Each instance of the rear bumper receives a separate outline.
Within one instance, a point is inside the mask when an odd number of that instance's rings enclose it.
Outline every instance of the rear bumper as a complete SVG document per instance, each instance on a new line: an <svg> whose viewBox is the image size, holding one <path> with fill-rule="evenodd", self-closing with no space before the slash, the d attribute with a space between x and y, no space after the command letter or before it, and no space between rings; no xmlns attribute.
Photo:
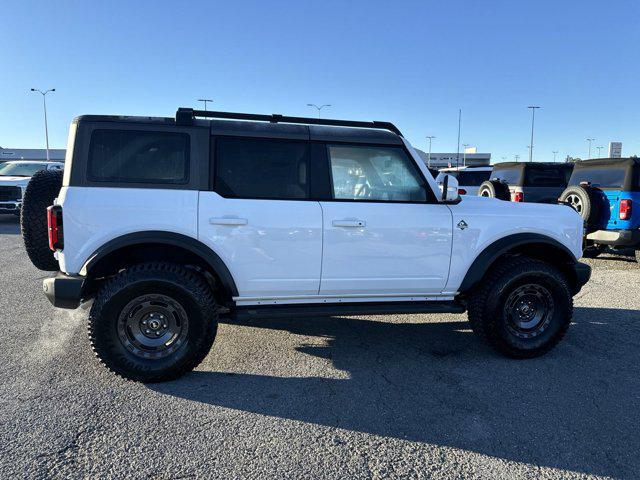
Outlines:
<svg viewBox="0 0 640 480"><path fill-rule="evenodd" d="M46 296L55 307L69 309L74 309L78 307L81 301L82 289L85 281L85 277L79 276L71 276L60 273L54 277L43 280L43 289Z"/></svg>
<svg viewBox="0 0 640 480"><path fill-rule="evenodd" d="M587 234L586 239L599 244L607 245L631 247L640 245L640 229L635 229L633 230L598 230Z"/></svg>

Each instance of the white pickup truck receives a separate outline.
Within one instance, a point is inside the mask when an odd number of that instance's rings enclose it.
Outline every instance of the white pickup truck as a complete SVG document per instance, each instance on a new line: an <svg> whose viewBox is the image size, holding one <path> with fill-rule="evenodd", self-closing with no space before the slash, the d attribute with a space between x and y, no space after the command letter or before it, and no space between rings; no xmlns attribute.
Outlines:
<svg viewBox="0 0 640 480"><path fill-rule="evenodd" d="M63 170L65 164L58 162L19 161L10 161L0 164L0 214L13 214L19 217L20 213L24 192L30 179L37 171L44 170Z"/></svg>
<svg viewBox="0 0 640 480"><path fill-rule="evenodd" d="M175 118L81 116L71 126L64 176L44 171L33 177L25 195L23 234L30 258L40 268L60 272L44 281L45 294L56 307L77 308L81 302L92 301L88 324L89 338L96 355L107 368L128 379L151 382L173 379L193 369L205 358L214 340L219 315L258 321L264 317L455 312L467 312L472 329L500 353L517 359L542 355L558 343L571 323L574 296L589 279L590 267L578 261L582 254L582 217L565 205L522 204L458 194L457 179L445 175L439 187L412 146L393 124L179 109Z"/></svg>

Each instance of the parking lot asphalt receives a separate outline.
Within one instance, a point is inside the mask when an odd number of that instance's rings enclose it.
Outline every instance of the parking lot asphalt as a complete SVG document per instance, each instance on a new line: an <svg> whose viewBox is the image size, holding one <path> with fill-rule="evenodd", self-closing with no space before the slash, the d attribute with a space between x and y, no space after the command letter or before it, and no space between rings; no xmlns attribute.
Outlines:
<svg viewBox="0 0 640 480"><path fill-rule="evenodd" d="M576 298L575 323L559 346L544 358L522 361L502 358L474 338L464 315L410 315L264 321L252 324L222 324L210 355L196 371L177 381L146 386L118 379L102 368L91 353L85 331L87 311L54 310L41 292L41 280L48 275L33 268L25 254L16 218L0 216L0 376L0 478L367 478L400 477L423 478L578 478L593 477L640 478L640 266L630 258L611 257L590 261L595 270L591 281Z"/></svg>

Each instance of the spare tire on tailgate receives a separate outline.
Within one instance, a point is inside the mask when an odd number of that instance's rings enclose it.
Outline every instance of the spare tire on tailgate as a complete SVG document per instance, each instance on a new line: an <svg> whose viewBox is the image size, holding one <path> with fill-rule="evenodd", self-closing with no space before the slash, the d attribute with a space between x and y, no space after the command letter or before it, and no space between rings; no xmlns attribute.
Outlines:
<svg viewBox="0 0 640 480"><path fill-rule="evenodd" d="M568 205L580 214L585 224L589 228L595 228L601 216L604 201L600 193L594 188L584 185L574 185L566 188L559 198L559 202Z"/></svg>
<svg viewBox="0 0 640 480"><path fill-rule="evenodd" d="M478 191L478 195L485 197L496 198L502 200L510 201L511 197L508 185L506 182L496 179L492 179L483 182L480 186Z"/></svg>
<svg viewBox="0 0 640 480"><path fill-rule="evenodd" d="M21 219L21 230L27 253L31 261L36 268L47 271L57 271L60 267L49 247L47 216L47 207L51 205L61 190L63 171L43 170L35 173L29 182L24 194Z"/></svg>

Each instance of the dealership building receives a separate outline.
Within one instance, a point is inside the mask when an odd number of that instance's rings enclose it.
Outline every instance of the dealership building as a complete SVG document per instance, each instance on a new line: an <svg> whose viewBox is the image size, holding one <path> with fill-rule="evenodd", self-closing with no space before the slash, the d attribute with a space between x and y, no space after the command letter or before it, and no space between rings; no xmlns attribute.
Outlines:
<svg viewBox="0 0 640 480"><path fill-rule="evenodd" d="M433 168L440 168L462 166L489 166L491 159L491 153L462 153L431 153L429 162L429 154L416 148L416 150L426 165L429 165Z"/></svg>
<svg viewBox="0 0 640 480"><path fill-rule="evenodd" d="M0 147L0 163L13 160L23 160L46 161L47 157L46 153L46 149L33 149L11 148L6 148ZM57 161L64 162L66 149L49 149L49 157L51 161Z"/></svg>

